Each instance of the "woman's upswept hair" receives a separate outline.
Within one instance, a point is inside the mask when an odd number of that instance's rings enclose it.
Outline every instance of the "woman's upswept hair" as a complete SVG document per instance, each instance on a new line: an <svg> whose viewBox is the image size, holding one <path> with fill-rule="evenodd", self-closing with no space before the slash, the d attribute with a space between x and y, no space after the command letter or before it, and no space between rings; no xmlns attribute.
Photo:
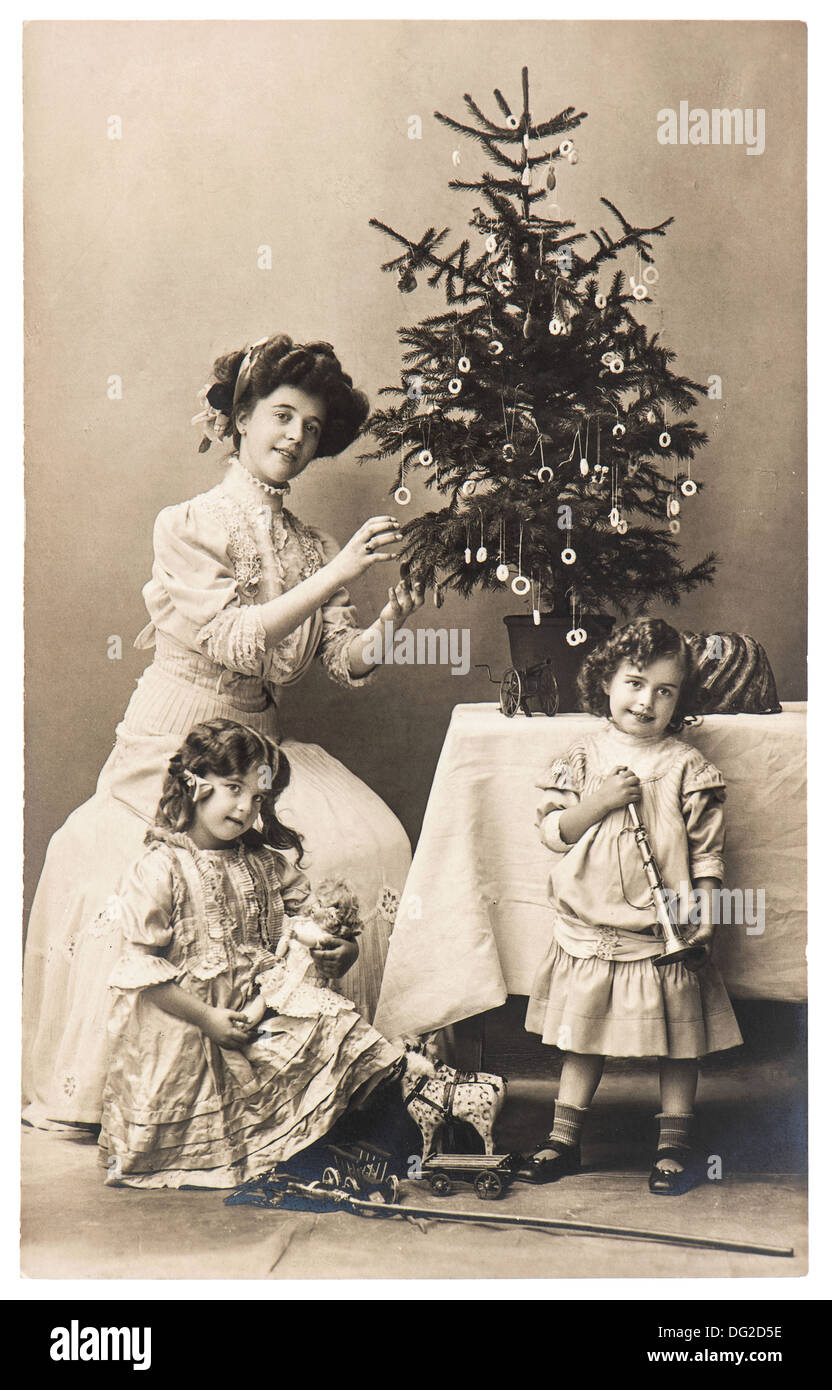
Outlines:
<svg viewBox="0 0 832 1390"><path fill-rule="evenodd" d="M622 661L628 660L639 669L660 658L677 657L683 670L679 696L668 729L675 734L687 723L694 722L698 695L698 672L691 650L683 635L662 619L641 618L616 629L605 642L588 654L578 675L578 686L582 708L588 712L603 717L610 714L609 699L603 684L609 684Z"/></svg>
<svg viewBox="0 0 832 1390"><path fill-rule="evenodd" d="M217 718L197 724L189 732L181 748L170 760L155 819L156 825L175 832L187 832L193 821L196 802L196 778L211 775L221 777L241 777L256 768L263 798L260 812L262 831L249 830L241 837L244 843L255 847L266 844L278 850L293 850L300 863L303 847L300 835L277 818L274 802L288 785L291 769L284 753L270 740L249 727L226 719Z"/></svg>
<svg viewBox="0 0 832 1390"><path fill-rule="evenodd" d="M248 349L241 348L217 358L213 366L214 386L210 399L229 417L228 432L232 436L235 450L241 445L237 422L240 414L253 408L259 400L268 396L280 386L294 386L325 401L326 416L316 452L317 456L330 457L339 454L356 439L369 412L369 403L365 394L353 386L352 378L344 372L331 344L318 341L296 346L290 337L278 333L253 350L242 380L237 380Z"/></svg>

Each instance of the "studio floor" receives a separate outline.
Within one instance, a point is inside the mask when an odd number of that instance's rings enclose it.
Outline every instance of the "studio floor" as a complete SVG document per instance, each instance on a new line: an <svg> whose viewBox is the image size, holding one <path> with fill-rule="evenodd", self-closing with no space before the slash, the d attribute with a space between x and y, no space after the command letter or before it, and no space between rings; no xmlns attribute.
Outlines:
<svg viewBox="0 0 832 1390"><path fill-rule="evenodd" d="M539 1188L515 1183L501 1201L485 1204L468 1188L441 1199L420 1183L404 1182L401 1205L472 1211L479 1215L538 1216L793 1248L792 1258L675 1246L628 1238L389 1219L364 1220L349 1214L311 1214L225 1206L222 1192L148 1192L104 1187L94 1140L23 1129L22 1272L29 1279L249 1279L672 1278L797 1277L807 1272L804 1081L791 1061L744 1056L742 1050L702 1074L697 1111L705 1153L719 1159L723 1175L676 1199L652 1197L646 1186L657 1105L655 1070L645 1064L617 1065L603 1079L586 1127L582 1174ZM496 1136L498 1152L531 1146L550 1126L553 1082L537 1078L512 1082Z"/></svg>

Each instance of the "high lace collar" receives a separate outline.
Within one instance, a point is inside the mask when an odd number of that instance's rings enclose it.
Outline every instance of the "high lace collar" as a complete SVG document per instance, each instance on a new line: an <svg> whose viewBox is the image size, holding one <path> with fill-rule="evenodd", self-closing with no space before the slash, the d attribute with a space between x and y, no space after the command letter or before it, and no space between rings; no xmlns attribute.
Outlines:
<svg viewBox="0 0 832 1390"><path fill-rule="evenodd" d="M275 526L285 530L292 514L285 508L280 498L272 498L259 488L248 471L244 468L236 454L231 454L226 474L221 484L222 490L231 496L247 510L261 514L265 511L271 514Z"/></svg>

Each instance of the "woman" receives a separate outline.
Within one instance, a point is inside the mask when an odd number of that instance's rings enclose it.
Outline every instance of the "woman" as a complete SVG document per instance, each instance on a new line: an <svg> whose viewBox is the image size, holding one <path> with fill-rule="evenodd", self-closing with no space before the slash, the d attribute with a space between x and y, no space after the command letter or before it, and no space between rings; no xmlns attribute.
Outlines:
<svg viewBox="0 0 832 1390"><path fill-rule="evenodd" d="M72 814L51 841L31 915L24 970L24 1086L31 1123L99 1123L107 1053L108 979L121 951L118 880L139 851L159 799L167 763L194 724L226 717L280 740L279 699L282 687L299 680L317 655L331 678L346 688L364 685L374 669L364 654L380 623L400 626L424 600L419 584L398 583L371 629L359 629L346 586L372 567L395 558L389 547L400 537L393 517L370 517L344 547L298 520L282 505L291 483L316 455L335 456L356 439L369 407L326 343L297 346L280 334L217 359L203 399L201 451L213 440L232 439L234 448L224 480L206 493L162 511L155 524L153 574L143 593L150 619L135 645L155 649L154 660L137 684L92 798ZM380 798L319 747L281 739L292 770L289 786L280 801L280 813L304 838L305 866L313 886L325 877L345 877L358 894L364 920L360 958L344 976L340 987L368 1019L375 1009L392 915L409 865L410 848L402 827ZM341 973L348 944L333 938L329 955L333 977Z"/></svg>

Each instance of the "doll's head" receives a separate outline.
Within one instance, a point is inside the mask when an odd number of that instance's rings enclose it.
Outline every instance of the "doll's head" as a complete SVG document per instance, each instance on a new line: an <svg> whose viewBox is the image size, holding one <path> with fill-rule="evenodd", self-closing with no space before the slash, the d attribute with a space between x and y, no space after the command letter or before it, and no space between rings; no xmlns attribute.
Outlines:
<svg viewBox="0 0 832 1390"><path fill-rule="evenodd" d="M203 391L207 416L213 411L212 429L200 447L207 447L211 437L232 439L235 449L240 449L242 420L250 418L260 402L272 397L279 387L293 388L321 404L320 432L315 441L315 455L327 457L339 454L356 438L367 416L369 408L367 397L353 386L351 377L343 371L331 345L322 341L297 346L287 335L277 334L248 348L241 348L217 358L213 366L213 380Z"/></svg>
<svg viewBox="0 0 832 1390"><path fill-rule="evenodd" d="M278 850L292 849L300 860L303 845L300 836L276 817L275 801L289 783L289 765L285 756L274 743L250 728L225 719L213 719L193 726L180 750L171 758L156 815L156 825L178 832L187 832L201 848L228 848L240 839L251 845L267 844Z"/></svg>
<svg viewBox="0 0 832 1390"><path fill-rule="evenodd" d="M318 884L315 890L313 901L305 910L307 915L331 934L346 939L354 940L360 933L362 928L358 899L346 883L340 880L327 880Z"/></svg>
<svg viewBox="0 0 832 1390"><path fill-rule="evenodd" d="M683 636L663 620L644 618L620 627L602 644L588 655L579 673L578 684L583 708L592 714L609 717L618 728L636 737L653 738L661 734L678 732L694 715L697 692L696 668L689 648Z"/></svg>

